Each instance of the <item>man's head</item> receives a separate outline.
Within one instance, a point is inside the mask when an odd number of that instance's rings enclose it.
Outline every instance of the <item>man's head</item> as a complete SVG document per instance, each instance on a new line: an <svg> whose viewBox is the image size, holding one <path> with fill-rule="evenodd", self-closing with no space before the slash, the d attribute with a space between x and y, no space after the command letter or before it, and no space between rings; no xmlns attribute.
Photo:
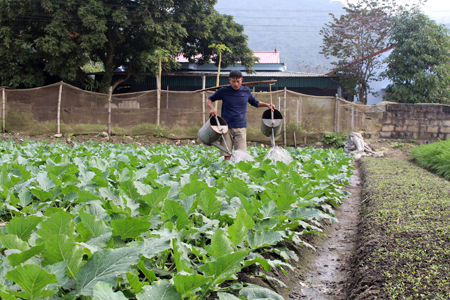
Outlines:
<svg viewBox="0 0 450 300"><path fill-rule="evenodd" d="M240 89L243 80L242 73L238 70L232 70L229 74L229 81L232 88L236 90Z"/></svg>

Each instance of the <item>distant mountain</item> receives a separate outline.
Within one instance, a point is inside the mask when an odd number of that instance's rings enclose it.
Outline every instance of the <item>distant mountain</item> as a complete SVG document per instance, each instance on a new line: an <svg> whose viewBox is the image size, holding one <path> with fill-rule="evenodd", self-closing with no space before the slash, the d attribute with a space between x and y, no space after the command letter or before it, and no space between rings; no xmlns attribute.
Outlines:
<svg viewBox="0 0 450 300"><path fill-rule="evenodd" d="M280 53L282 62L286 63L289 71L306 71L298 69L297 64L302 61L313 66L329 66L329 62L323 55L319 54L322 43L322 37L319 33L326 23L332 20L329 12L339 16L343 11L341 2L328 0L317 0L313 1L307 0L235 0L219 0L215 7L222 14L232 15L237 23L244 25L245 33L248 37L249 47L254 51L274 51L275 47Z"/></svg>

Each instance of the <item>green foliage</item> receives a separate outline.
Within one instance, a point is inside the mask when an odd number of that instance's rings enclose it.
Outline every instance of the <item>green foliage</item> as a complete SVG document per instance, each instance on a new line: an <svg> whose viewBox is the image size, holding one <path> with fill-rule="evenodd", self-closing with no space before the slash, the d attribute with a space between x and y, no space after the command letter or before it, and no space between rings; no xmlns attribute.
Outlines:
<svg viewBox="0 0 450 300"><path fill-rule="evenodd" d="M439 103L450 104L450 66L448 62L450 59L450 43L449 30L443 25L439 25L424 14L418 10L412 10L406 11L396 17L393 24L390 42L395 48L387 59L388 66L383 76L391 80L392 84L388 86L385 100L390 101L404 103Z"/></svg>
<svg viewBox="0 0 450 300"><path fill-rule="evenodd" d="M77 76L92 89L97 88L100 92L107 93L110 86L117 84L132 75L138 80L144 80L146 72L156 72L157 61L150 59L158 49L164 49L173 57L184 51L189 57L200 54L200 62L209 61L212 56L212 49L207 48L211 44L226 44L233 51L223 57L223 65L228 65L240 61L251 71L254 61L251 50L247 47L247 37L243 32L243 26L235 23L231 17L219 14L214 8L215 0L164 0L156 2L149 0L136 1L128 0L88 0L59 2L40 0L27 0L19 2L12 0L2 0L0 4L1 23L0 36L0 85L14 87L27 87L42 86L48 80L74 80ZM86 72L95 69L99 65L103 67L104 75L98 86L92 83ZM113 72L121 65L129 67L122 78L113 83Z"/></svg>
<svg viewBox="0 0 450 300"><path fill-rule="evenodd" d="M411 150L411 156L416 160L418 165L422 167L430 170L435 171L440 175L449 180L450 180L450 139L445 140L426 145L416 147Z"/></svg>
<svg viewBox="0 0 450 300"><path fill-rule="evenodd" d="M159 145L149 148L116 144L74 143L72 147L64 143L23 142L20 146L5 140L0 145L2 152L2 164L0 170L0 209L10 221L0 233L0 266L9 281L3 281L0 290L1 297L7 299L16 296L26 299L44 298L53 295L63 298L74 297L86 299L122 299L126 298L149 299L204 299L214 292L230 291L227 281L236 279L242 268L258 263L266 270L279 267L291 268L287 259L298 259L292 251L276 245L285 240L289 240L299 245L311 246L300 239L303 234L321 231L319 221L324 220L337 221L329 204L338 205L346 195L342 188L349 181L351 157L339 149L288 149L294 160L290 165L265 159L268 149L249 148L256 161L225 162L214 148L199 146L174 147ZM271 291L237 284L234 289L242 290L240 296L273 298L279 296ZM271 252L281 259L264 259L261 252ZM15 292L9 292L13 284ZM230 298L224 292L221 297Z"/></svg>
<svg viewBox="0 0 450 300"><path fill-rule="evenodd" d="M344 147L344 143L346 140L346 136L344 135L340 135L340 134L336 132L331 132L333 133L326 133L324 136L321 140L321 142L323 142L327 144L328 145L332 145L338 148L340 148Z"/></svg>
<svg viewBox="0 0 450 300"><path fill-rule="evenodd" d="M355 4L348 2L346 7L344 7L345 13L337 17L332 14L333 21L326 23L324 28L319 32L323 37L323 44L321 53L327 58L331 56L337 58L337 61L332 63L344 86L355 93L359 101L363 104L367 104L367 97L370 92L369 81L376 79L376 70L381 67L382 62L377 56L371 56L372 54L385 48L391 24L391 16L393 7L385 2L365 0L360 0Z"/></svg>

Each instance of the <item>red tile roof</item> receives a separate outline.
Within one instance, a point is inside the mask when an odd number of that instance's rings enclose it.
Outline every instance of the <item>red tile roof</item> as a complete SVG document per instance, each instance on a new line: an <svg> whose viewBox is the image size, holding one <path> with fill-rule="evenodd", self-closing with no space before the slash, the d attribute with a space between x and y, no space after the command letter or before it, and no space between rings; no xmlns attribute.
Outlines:
<svg viewBox="0 0 450 300"><path fill-rule="evenodd" d="M255 51L253 55L259 58L259 63L280 63L280 52L278 52L275 47L275 51ZM183 54L180 54L175 58L177 62L183 63L184 62L188 62L188 59L183 56ZM200 55L198 55L194 58L196 58L200 57Z"/></svg>
<svg viewBox="0 0 450 300"><path fill-rule="evenodd" d="M259 63L280 63L280 52L279 52L275 50L274 52L270 51L255 51L254 54L257 57L259 57Z"/></svg>

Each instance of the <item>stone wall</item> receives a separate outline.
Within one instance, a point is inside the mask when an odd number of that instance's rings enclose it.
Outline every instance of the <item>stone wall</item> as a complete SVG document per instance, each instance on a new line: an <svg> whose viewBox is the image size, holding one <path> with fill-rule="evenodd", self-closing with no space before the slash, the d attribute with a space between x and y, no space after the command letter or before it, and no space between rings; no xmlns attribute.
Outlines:
<svg viewBox="0 0 450 300"><path fill-rule="evenodd" d="M382 128L380 133L380 137L385 138L392 138L401 139L405 138L418 139L443 139L450 138L450 105L418 104L387 104L383 117L381 120Z"/></svg>

